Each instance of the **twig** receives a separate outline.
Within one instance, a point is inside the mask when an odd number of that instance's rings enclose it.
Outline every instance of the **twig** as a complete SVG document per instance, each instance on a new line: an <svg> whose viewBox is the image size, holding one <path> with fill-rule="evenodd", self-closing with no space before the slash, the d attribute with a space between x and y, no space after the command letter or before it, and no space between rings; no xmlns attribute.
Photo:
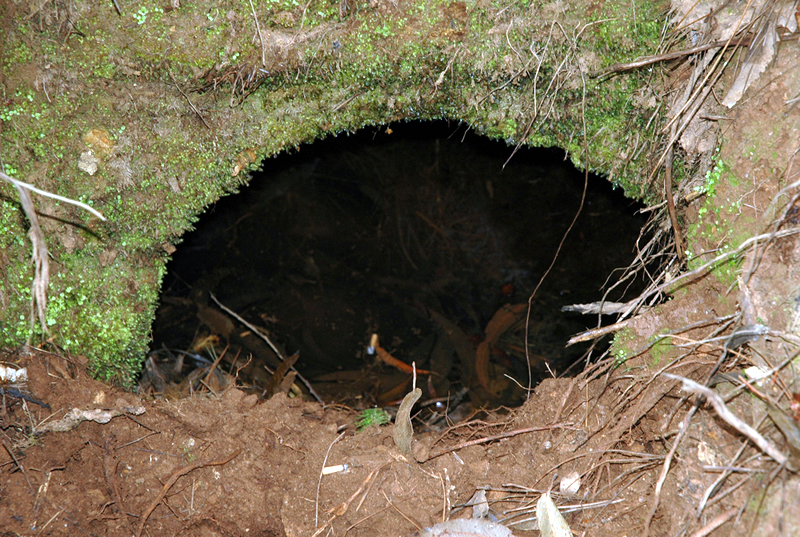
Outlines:
<svg viewBox="0 0 800 537"><path fill-rule="evenodd" d="M788 462L788 457L782 453L769 441L749 425L742 420L727 408L723 399L714 391L696 382L684 377L667 373L663 373L664 376L676 380L680 380L683 384L681 389L703 396L710 402L721 419L722 419L756 444L761 450L772 458L780 465L784 465Z"/></svg>
<svg viewBox="0 0 800 537"><path fill-rule="evenodd" d="M176 87L181 94L186 100L191 108L199 118L205 126L207 128L210 130L211 128L202 115L192 102L188 96L178 84L175 78L169 70L168 71L169 75Z"/></svg>
<svg viewBox="0 0 800 537"><path fill-rule="evenodd" d="M164 498L169 490L177 481L181 477L196 469L204 467L225 465L242 453L243 449L238 449L225 459L210 460L199 461L189 465L174 472L163 486L161 490L155 499L148 507L142 515L139 526L136 533L137 537L141 536L145 525L150 515Z"/></svg>
<svg viewBox="0 0 800 537"><path fill-rule="evenodd" d="M631 319L629 319L610 325L585 331L570 338L566 344L567 347L577 343L587 341L598 338L625 328L629 323Z"/></svg>
<svg viewBox="0 0 800 537"><path fill-rule="evenodd" d="M399 509L392 501L388 496L384 490L380 490L386 500L405 520L409 522L416 527L418 531L422 531L422 528L418 522L414 520Z"/></svg>
<svg viewBox="0 0 800 537"><path fill-rule="evenodd" d="M52 193L39 189L27 183L15 179L0 171L0 178L12 183L13 184L18 187L22 187L41 195L77 206L90 212L99 218L103 221L108 220L99 211L84 203Z"/></svg>
<svg viewBox="0 0 800 537"><path fill-rule="evenodd" d="M209 368L206 376L203 383L208 384L215 370L220 362L226 354L230 346L229 343L220 355L212 364Z"/></svg>
<svg viewBox="0 0 800 537"><path fill-rule="evenodd" d="M726 45L726 41L719 41L712 43L678 51L656 55L646 57L632 62L615 64L605 69L591 72L589 77L601 77L606 75L644 67L659 62L667 61L717 48L721 48ZM748 37L735 40L727 43L729 47L748 46L751 44L752 39Z"/></svg>
<svg viewBox="0 0 800 537"><path fill-rule="evenodd" d="M266 342L281 361L285 361L285 358L269 338L266 334L262 333L259 329L225 306L220 302L218 300L213 293L209 293L213 301L224 311L246 326ZM291 370L297 373L297 378L300 379L309 391L309 392L320 404L324 405L324 401L320 397L313 388L308 380L304 377L292 366Z"/></svg>
<svg viewBox="0 0 800 537"><path fill-rule="evenodd" d="M319 496L323 474L324 469L327 463L327 459L334 444L338 442L347 432L343 432L332 441L327 450L321 466L320 474L318 480L315 503L315 528L318 527Z"/></svg>
<svg viewBox="0 0 800 537"><path fill-rule="evenodd" d="M704 537L708 535L713 531L725 523L737 513L739 509L732 509L719 515L713 519L701 529L691 535L691 537Z"/></svg>
<svg viewBox="0 0 800 537"><path fill-rule="evenodd" d="M472 440L434 453L430 455L427 460L433 459L445 454L468 447L498 440L515 436L521 434L540 431L571 427L573 423L559 424L519 429L484 438Z"/></svg>
<svg viewBox="0 0 800 537"><path fill-rule="evenodd" d="M566 305L561 308L561 312L575 312L583 314L602 314L606 315L622 313L626 312L636 306L636 300L625 302L600 301L583 304L576 304Z"/></svg>
<svg viewBox="0 0 800 537"><path fill-rule="evenodd" d="M259 38L261 45L261 58L262 66L266 67L265 56L266 47L263 38L257 16L254 7L252 0L249 0L250 5Z"/></svg>
<svg viewBox="0 0 800 537"><path fill-rule="evenodd" d="M335 520L346 512L351 504L360 493L364 490L367 485L378 472L390 463L386 463L373 469L357 490L342 504L332 511L333 515L327 522L317 529L311 537L318 537L328 526L332 525Z"/></svg>
<svg viewBox="0 0 800 537"><path fill-rule="evenodd" d="M662 488L670 468L672 460L679 445L683 438L688 432L691 419L699 407L696 402L687 414L681 426L680 431L673 443L673 445L665 459L660 476L655 486L653 504L645 521L644 537L649 537L650 525L660 502L660 497Z"/></svg>
<svg viewBox="0 0 800 537"><path fill-rule="evenodd" d="M55 519L56 518L64 512L64 508L60 508L60 510L49 519L43 526L37 534L37 537L42 534L45 530Z"/></svg>
<svg viewBox="0 0 800 537"><path fill-rule="evenodd" d="M6 451L12 459L18 468L25 478L26 481L31 492L33 493L34 491L33 487L24 469L11 450L3 441L3 446Z"/></svg>
<svg viewBox="0 0 800 537"><path fill-rule="evenodd" d="M743 242L736 248L718 256L697 268L692 270L654 287L645 292L640 298L643 300L660 292L672 288L673 290L678 288L678 284L704 274L718 264L730 258L738 255L756 245L759 241L767 239L772 240L789 236L800 233L800 229L794 228L790 229L786 229L771 233L766 233L751 237Z"/></svg>
<svg viewBox="0 0 800 537"><path fill-rule="evenodd" d="M685 258L681 228L678 219L672 190L673 186L672 175L673 147L671 143L667 149L664 166L665 166L665 195L667 202L668 211L674 236L675 250L679 261L683 262ZM676 123L671 126L671 139L675 138Z"/></svg>

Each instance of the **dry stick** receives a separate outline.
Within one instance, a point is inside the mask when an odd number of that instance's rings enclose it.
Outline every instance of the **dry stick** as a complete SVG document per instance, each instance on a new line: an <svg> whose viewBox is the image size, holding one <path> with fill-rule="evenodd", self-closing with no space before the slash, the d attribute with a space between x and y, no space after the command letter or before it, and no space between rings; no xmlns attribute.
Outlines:
<svg viewBox="0 0 800 537"><path fill-rule="evenodd" d="M218 301L218 300L213 293L209 293L212 299L220 308L243 324L266 342L281 361L285 361L285 358L269 338L266 334L262 333L259 329L231 310ZM290 369L297 374L297 378L300 379L309 391L309 392L318 402L324 406L324 402L313 388L308 380L303 376L293 367Z"/></svg>
<svg viewBox="0 0 800 537"><path fill-rule="evenodd" d="M696 90L677 113L673 117L665 128L670 127L687 109L695 99L710 78L713 73L716 69L724 54L733 41L734 36L738 31L752 3L752 0L748 0L746 5L742 11L742 14L732 31L730 36L722 47L722 54L718 55L714 63L708 71L702 82L698 85Z"/></svg>
<svg viewBox="0 0 800 537"><path fill-rule="evenodd" d="M416 527L418 531L422 531L420 524L401 511L387 495L385 491L381 489L381 492L386 500L392 508L394 508L405 520L409 522Z"/></svg>
<svg viewBox="0 0 800 537"><path fill-rule="evenodd" d="M672 460L679 445L683 438L688 432L690 421L696 411L699 407L696 402L687 414L681 426L679 434L675 438L673 445L668 454L664 462L661 473L655 487L653 504L649 513L645 521L644 537L649 537L650 525L660 502L660 497L662 488L670 468Z"/></svg>
<svg viewBox="0 0 800 537"><path fill-rule="evenodd" d="M261 42L261 61L263 66L266 66L265 57L266 46L265 46L263 37L261 32L260 27L256 13L254 7L252 0L249 0L251 9L255 23L260 42Z"/></svg>
<svg viewBox="0 0 800 537"><path fill-rule="evenodd" d="M708 535L716 529L725 523L737 513L739 509L732 509L719 515L713 519L701 529L691 535L691 537L704 537Z"/></svg>
<svg viewBox="0 0 800 537"><path fill-rule="evenodd" d="M470 441L442 450L430 455L427 460L433 459L445 454L468 447L515 436L521 434L555 429L558 428L567 428L572 426L572 423L565 423L563 424L559 424L544 426L526 428L515 430L485 438L477 439Z"/></svg>
<svg viewBox="0 0 800 537"><path fill-rule="evenodd" d="M388 505L358 520L349 526L345 531L343 535L346 537L350 530L354 528L367 520L391 508L391 505Z"/></svg>
<svg viewBox="0 0 800 537"><path fill-rule="evenodd" d="M565 346L568 347L576 343L588 341L599 338L622 329L626 327L630 323L631 319L627 319L622 321L609 325L587 330L570 338Z"/></svg>
<svg viewBox="0 0 800 537"><path fill-rule="evenodd" d="M673 52L650 56L628 63L619 63L602 70L591 72L589 76L594 77L601 77L609 74L616 73L639 68L665 61L668 61L716 48L721 48L726 45L730 47L749 46L753 40L748 37L739 39L728 42L721 41Z"/></svg>
<svg viewBox="0 0 800 537"><path fill-rule="evenodd" d="M784 229L776 232L761 234L750 238L744 241L736 248L718 256L695 269L680 275L669 281L663 283L652 288L642 295L645 299L651 296L668 289L677 289L679 284L683 284L685 280L690 280L704 274L716 265L747 250L755 245L760 241L766 239L772 240L786 237L800 233L800 229Z"/></svg>
<svg viewBox="0 0 800 537"><path fill-rule="evenodd" d="M189 465L174 472L163 486L161 490L155 499L148 507L143 514L138 528L136 534L137 537L141 536L145 525L150 515L164 498L169 490L177 481L181 477L196 469L209 466L218 466L225 465L243 452L243 449L238 449L225 459L209 460L199 461Z"/></svg>
<svg viewBox="0 0 800 537"><path fill-rule="evenodd" d="M752 0L748 0L740 18L737 22L730 36L722 48L722 50L706 73L702 81L686 100L680 109L669 121L667 125L663 128L662 132L672 128L678 119L682 117L687 117L681 128L675 131L676 136L682 133L698 110L713 88L713 83L714 85L724 71L724 68L718 73L713 82L706 87L709 80L716 70L726 51L733 41L734 36L738 31L746 14L750 7ZM653 167L650 177L651 181L667 155L667 151L671 149L677 138L670 137L667 147ZM689 108L694 106L694 110L684 116L684 114ZM698 99L698 95L704 91L704 95Z"/></svg>
<svg viewBox="0 0 800 537"><path fill-rule="evenodd" d="M350 505L355 499L364 489L367 485L377 473L379 471L388 465L390 463L386 463L373 469L358 489L343 503L333 510L333 516L323 525L319 528L315 532L311 537L316 537L319 535L339 517L343 515L348 510Z"/></svg>
<svg viewBox="0 0 800 537"><path fill-rule="evenodd" d="M53 522L53 520L64 512L64 508L60 508L60 510L50 518L47 522L40 530L37 534L37 537L42 534L47 527Z"/></svg>
<svg viewBox="0 0 800 537"><path fill-rule="evenodd" d="M318 527L319 498L319 496L321 485L321 481L324 474L324 469L326 465L330 452L334 444L338 442L347 432L343 432L332 441L327 450L321 466L321 470L319 475L315 503L315 528Z"/></svg>
<svg viewBox="0 0 800 537"><path fill-rule="evenodd" d="M679 261L683 262L685 257L684 252L681 228L677 216L672 190L673 186L672 177L672 169L673 147L671 143L667 150L667 154L665 158L665 194L667 201L668 211L673 230L676 253ZM670 138L674 138L676 128L676 124L672 124Z"/></svg>
<svg viewBox="0 0 800 537"><path fill-rule="evenodd" d="M785 465L788 461L788 457L777 449L774 444L769 441L748 424L743 421L727 408L723 399L714 391L692 380L680 376L667 373L662 374L668 378L683 381L682 389L703 396L710 402L721 419L722 419L752 441L764 452L776 461L779 465Z"/></svg>
<svg viewBox="0 0 800 537"><path fill-rule="evenodd" d="M203 116L200 112L195 106L191 100L181 87L178 84L175 78L168 69L168 73L174 84L176 88L186 100L190 107L199 118L207 129L211 129L209 125L206 121Z"/></svg>
<svg viewBox="0 0 800 537"><path fill-rule="evenodd" d="M214 371L217 367L220 362L226 354L231 344L228 344L220 355L212 364L209 368L204 380L204 384L207 386Z"/></svg>
<svg viewBox="0 0 800 537"><path fill-rule="evenodd" d="M24 469L13 453L3 441L3 446L4 448L25 478L26 481L31 492L33 493L34 491L33 487Z"/></svg>

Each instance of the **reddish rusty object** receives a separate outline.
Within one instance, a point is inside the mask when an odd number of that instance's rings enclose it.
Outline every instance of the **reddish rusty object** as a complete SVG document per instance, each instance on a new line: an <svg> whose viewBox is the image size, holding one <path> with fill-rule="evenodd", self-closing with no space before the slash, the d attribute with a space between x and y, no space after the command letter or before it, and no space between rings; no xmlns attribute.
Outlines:
<svg viewBox="0 0 800 537"><path fill-rule="evenodd" d="M387 351L378 345L375 345L374 348L381 361L409 374L413 374L414 368L410 365L394 357ZM423 375L432 374L431 370L416 369L416 373Z"/></svg>
<svg viewBox="0 0 800 537"><path fill-rule="evenodd" d="M790 408L792 412L793 418L795 422L800 423L800 393L796 393L792 392L792 398L790 404Z"/></svg>
<svg viewBox="0 0 800 537"><path fill-rule="evenodd" d="M507 304L496 311L486 328L486 339L480 343L476 351L475 369L477 378L480 384L483 388L488 390L490 381L489 374L489 363L491 350L491 346L496 342L499 337L516 324L521 318L527 308L527 303L521 303L519 304Z"/></svg>

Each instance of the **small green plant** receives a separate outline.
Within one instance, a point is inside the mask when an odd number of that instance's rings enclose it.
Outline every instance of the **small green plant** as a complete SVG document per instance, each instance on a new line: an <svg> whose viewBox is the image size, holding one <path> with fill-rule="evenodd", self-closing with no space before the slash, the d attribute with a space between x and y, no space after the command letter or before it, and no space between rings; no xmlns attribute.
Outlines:
<svg viewBox="0 0 800 537"><path fill-rule="evenodd" d="M654 336L653 340L653 344L650 350L652 360L650 365L656 367L660 362L662 357L666 356L674 348L670 339L662 335L663 331L658 336Z"/></svg>
<svg viewBox="0 0 800 537"><path fill-rule="evenodd" d="M629 328L624 328L616 333L612 342L611 349L611 353L614 359L614 367L618 368L624 365L633 354L633 351L630 345L635 341L636 337L634 332Z"/></svg>
<svg viewBox="0 0 800 537"><path fill-rule="evenodd" d="M197 455L193 451L195 444L195 440L192 438L190 438L180 446L181 451L184 458L188 463L193 463L197 459Z"/></svg>
<svg viewBox="0 0 800 537"><path fill-rule="evenodd" d="M369 409L366 409L361 412L355 423L359 432L367 428L374 426L379 426L390 422L391 418L388 412L380 408L373 408Z"/></svg>

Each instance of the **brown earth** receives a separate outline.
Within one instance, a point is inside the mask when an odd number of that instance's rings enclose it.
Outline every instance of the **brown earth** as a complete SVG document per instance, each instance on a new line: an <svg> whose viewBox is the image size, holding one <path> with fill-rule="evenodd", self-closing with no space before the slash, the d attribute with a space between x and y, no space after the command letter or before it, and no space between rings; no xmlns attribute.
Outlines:
<svg viewBox="0 0 800 537"><path fill-rule="evenodd" d="M483 420L460 423L436 438L431 435L418 438L431 456L425 463L406 462L392 442L392 425L355 432L356 413L277 395L265 402L234 388L217 395L201 394L172 401L146 401L88 378L80 362L37 350L19 363L28 367L30 395L50 403L50 410L7 396L4 423L0 515L6 535L328 535L410 535L445 518L469 516L471 510L462 508L479 488L486 490L492 513L512 527L515 535L537 535L512 524L533 517L539 493L558 486L562 477L577 471L583 481L577 494L553 494L558 505L577 508L566 516L576 535L630 535L641 532L643 520L651 506L653 486L685 410L671 380L651 378L642 358L632 358L623 370L609 358L575 379L549 379L538 386L527 403L509 415L490 414ZM668 475L650 534L673 535L676 528L696 528L745 504L750 488L733 486L708 505L699 521L694 514L698 501L720 475L702 470L704 466L733 456L741 442L705 408L692 423L688 438L679 446L677 471ZM55 426L71 408L119 411L108 423L84 422L67 431L40 433ZM678 364L670 370L689 377L715 359L699 355ZM691 300L688 307L673 313L690 322L706 316ZM769 470L770 462L756 457L747 464L752 472ZM320 477L322 467L347 464L349 470ZM520 434L465 447L466 442L516 432Z"/></svg>

